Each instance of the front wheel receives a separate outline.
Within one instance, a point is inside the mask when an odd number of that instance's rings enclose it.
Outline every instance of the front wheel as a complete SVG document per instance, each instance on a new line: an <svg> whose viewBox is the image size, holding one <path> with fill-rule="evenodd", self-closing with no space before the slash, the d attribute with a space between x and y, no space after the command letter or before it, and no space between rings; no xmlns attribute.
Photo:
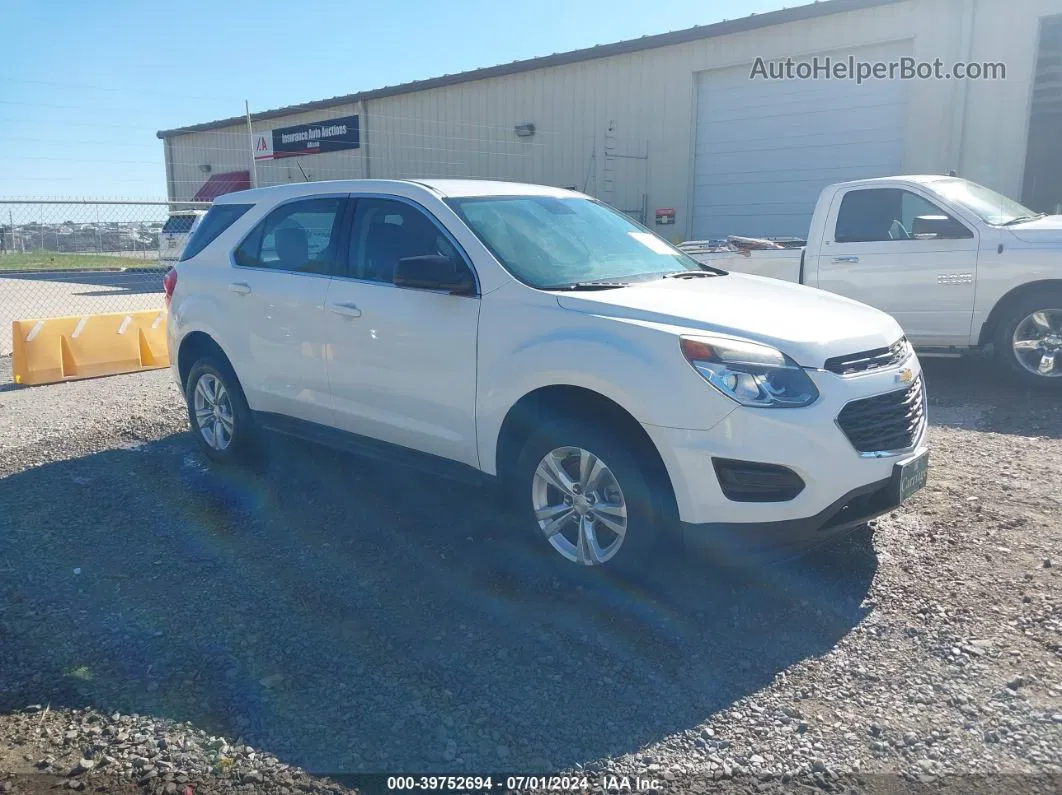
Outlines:
<svg viewBox="0 0 1062 795"><path fill-rule="evenodd" d="M997 354L1005 368L1020 382L1029 386L1062 389L1062 290L1049 290L1041 294L1024 298L1011 307L997 328L995 343Z"/></svg>
<svg viewBox="0 0 1062 795"><path fill-rule="evenodd" d="M518 457L512 493L541 549L569 570L600 569L631 574L644 573L657 553L664 551L667 528L659 487L627 445L592 426L573 421L551 422L529 438Z"/></svg>

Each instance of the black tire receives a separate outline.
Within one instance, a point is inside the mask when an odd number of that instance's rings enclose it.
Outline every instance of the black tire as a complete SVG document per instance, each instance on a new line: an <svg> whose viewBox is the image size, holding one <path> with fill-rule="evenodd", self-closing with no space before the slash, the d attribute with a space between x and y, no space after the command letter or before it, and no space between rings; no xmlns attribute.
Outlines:
<svg viewBox="0 0 1062 795"><path fill-rule="evenodd" d="M257 435L252 416L241 386L230 365L220 356L207 354L195 362L191 368L185 386L185 396L191 429L200 448L211 460L221 463L243 463L249 461L257 451ZM196 413L196 391L201 381L205 384L213 383L208 379L216 379L224 389L227 400L222 402L230 406L231 428L226 444L213 446L207 442Z"/></svg>
<svg viewBox="0 0 1062 795"><path fill-rule="evenodd" d="M1055 310L1062 315L1062 289L1049 289L1039 293L1021 298L1008 307L997 327L994 338L994 345L997 358L1008 375L1017 383L1029 387L1062 390L1062 353L1055 356L1055 371L1058 375L1046 376L1032 372L1023 365L1013 347L1013 337L1018 326L1035 312L1046 310ZM1056 328L1057 333L1062 334L1062 328Z"/></svg>
<svg viewBox="0 0 1062 795"><path fill-rule="evenodd" d="M518 522L527 527L527 536L536 549L560 572L570 575L606 573L629 579L644 579L678 548L673 517L664 488L671 488L642 463L648 458L621 439L592 422L573 418L547 421L533 432L516 457L506 492L516 512ZM626 529L621 544L608 560L594 565L586 565L570 560L549 541L536 518L533 500L535 472L548 453L564 447L579 448L590 453L604 464L614 478L604 478L610 483L618 484L627 510ZM578 538L577 525L566 526L564 536ZM598 535L611 538L615 535L604 526ZM600 517L593 517L593 505L588 508L592 523L601 521ZM560 491L549 486L554 497L562 496Z"/></svg>

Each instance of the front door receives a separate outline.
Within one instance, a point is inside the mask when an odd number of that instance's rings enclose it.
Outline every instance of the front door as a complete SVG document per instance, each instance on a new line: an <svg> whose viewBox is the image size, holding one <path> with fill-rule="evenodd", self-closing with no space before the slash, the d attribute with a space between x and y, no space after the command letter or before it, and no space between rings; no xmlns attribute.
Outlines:
<svg viewBox="0 0 1062 795"><path fill-rule="evenodd" d="M459 296L440 291L395 287L392 274L400 258L439 253L470 267L459 247L443 226L417 205L393 198L356 198L346 277L335 277L329 288L326 304L329 346L328 373L337 425L347 431L478 467L475 414L476 398L477 337L480 302L478 296Z"/></svg>
<svg viewBox="0 0 1062 795"><path fill-rule="evenodd" d="M978 238L972 228L946 213L925 197L908 190L895 188L856 188L836 197L827 220L824 244L820 250L817 287L866 303L893 315L915 345L968 345L975 295Z"/></svg>

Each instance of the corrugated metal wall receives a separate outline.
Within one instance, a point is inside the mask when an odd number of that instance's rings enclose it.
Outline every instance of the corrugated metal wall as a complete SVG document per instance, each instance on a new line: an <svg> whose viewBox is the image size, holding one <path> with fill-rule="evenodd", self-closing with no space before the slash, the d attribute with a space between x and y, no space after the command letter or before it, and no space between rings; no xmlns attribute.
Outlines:
<svg viewBox="0 0 1062 795"><path fill-rule="evenodd" d="M750 65L756 57L773 59L913 40L913 55L919 59L965 60L968 40L970 58L1006 62L1009 78L1006 82L911 81L904 130L903 170L909 173L951 170L1017 196L1024 162L1029 92L1034 66L1038 16L1062 12L1062 0L1021 0L1019 5L992 0L908 0L896 4L837 14L661 48L454 85L273 119L256 126L256 131L356 113L362 114L362 149L298 158L310 179L463 176L509 179L577 187L631 212L645 203L651 219L654 208L676 208L677 225L659 229L671 238L690 234L697 81L708 71ZM250 167L247 130L239 125L223 130L185 134L172 138L171 197L188 199L205 179L198 164L209 163L214 173ZM289 159L258 165L260 185L303 180L296 163ZM513 126L532 122L537 130L531 138L516 137ZM971 6L975 8L973 33L963 39L963 22Z"/></svg>
<svg viewBox="0 0 1062 795"><path fill-rule="evenodd" d="M691 236L700 239L723 237L730 234L753 236L805 236L820 192L826 185L849 180L892 175L902 170L908 82L898 78L872 81L861 85L845 80L749 81L746 67L703 72L698 87L694 198ZM892 62L910 56L912 44L908 41L821 54L825 57L853 57L868 62Z"/></svg>

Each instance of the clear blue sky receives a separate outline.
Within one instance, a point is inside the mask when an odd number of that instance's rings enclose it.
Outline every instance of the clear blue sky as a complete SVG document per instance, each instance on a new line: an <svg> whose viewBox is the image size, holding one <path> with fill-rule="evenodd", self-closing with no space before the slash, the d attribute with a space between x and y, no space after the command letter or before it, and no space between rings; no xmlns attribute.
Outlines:
<svg viewBox="0 0 1062 795"><path fill-rule="evenodd" d="M374 1L184 0L170 4L136 0L1 0L5 8L0 17L0 196L165 197L162 145L154 131L242 114L244 98L261 110L564 51L775 10L787 0L668 0L656 4L633 0L403 0Z"/></svg>

